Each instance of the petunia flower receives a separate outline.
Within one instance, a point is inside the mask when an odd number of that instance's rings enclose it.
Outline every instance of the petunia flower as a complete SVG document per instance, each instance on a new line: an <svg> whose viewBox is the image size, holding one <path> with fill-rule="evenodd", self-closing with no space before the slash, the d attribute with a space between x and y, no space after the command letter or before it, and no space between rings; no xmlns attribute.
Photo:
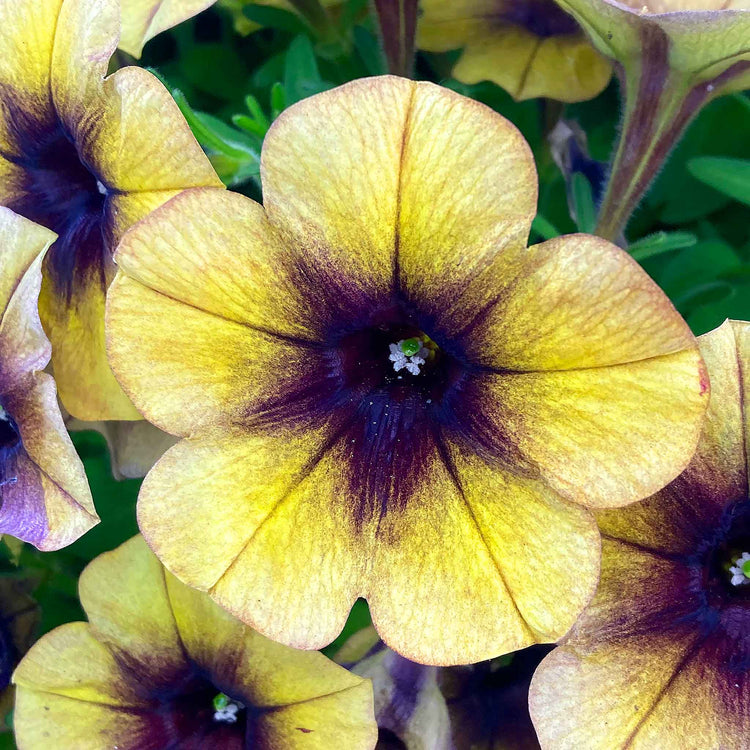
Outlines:
<svg viewBox="0 0 750 750"><path fill-rule="evenodd" d="M13 709L15 691L11 684L11 676L14 669L35 639L40 612L38 604L30 595L35 583L29 576L4 575L0 580L0 734L10 730L6 718Z"/></svg>
<svg viewBox="0 0 750 750"><path fill-rule="evenodd" d="M0 534L8 534L28 542L43 550L55 550L70 544L98 522L84 469L65 428L56 397L55 380L43 370L50 360L50 345L40 323L37 305L42 281L41 268L44 252L55 239L54 233L0 206Z"/></svg>
<svg viewBox="0 0 750 750"><path fill-rule="evenodd" d="M371 684L338 666L319 653L301 652L268 640L236 620L202 594L183 585L161 567L140 536L93 560L80 577L79 594L89 622L67 623L40 639L22 660L13 677L17 692L14 726L19 749L51 746L58 750L195 748L220 750L277 748L320 750L339 748L370 750L376 738Z"/></svg>
<svg viewBox="0 0 750 750"><path fill-rule="evenodd" d="M694 459L684 473L663 490L640 504L597 516L603 533L602 580L594 600L559 648L543 661L531 684L530 710L543 748L633 749L746 748L750 715L750 575L738 579L733 569L750 548L750 503L747 466L750 429L746 407L750 393L750 323L728 322L698 340L709 371L712 392L705 428Z"/></svg>
<svg viewBox="0 0 750 750"><path fill-rule="evenodd" d="M358 675L373 680L375 715L379 730L378 750L538 750L539 745L528 711L528 690L533 672L550 647L536 645L512 655L475 664L452 667L437 667L421 665L408 660L387 648L378 637L374 628L368 627L351 636L335 655L335 660Z"/></svg>
<svg viewBox="0 0 750 750"><path fill-rule="evenodd" d="M108 353L125 391L153 424L183 439L147 475L138 503L139 526L166 568L266 635L298 647L319 648L338 635L357 596L366 597L381 637L400 654L423 663L472 662L564 634L593 592L598 574L599 539L589 507L624 505L651 494L685 468L697 440L708 388L695 340L664 295L629 256L600 238L577 235L526 248L536 202L535 168L528 146L513 126L490 109L438 86L388 76L357 81L296 104L277 119L265 139L262 157L263 207L240 195L210 189L185 192L129 232L117 250L118 275L108 298ZM389 345L416 339L429 352L418 373L394 367Z"/></svg>
<svg viewBox="0 0 750 750"><path fill-rule="evenodd" d="M62 401L71 414L85 420L141 418L117 385L106 361L103 322L105 293L115 271L110 255L124 230L185 187L221 185L166 89L153 75L139 68L126 68L105 79L108 61L117 44L119 24L118 0L0 0L0 203L53 230L59 237L46 256L40 304L41 320L52 344L52 365Z"/></svg>
<svg viewBox="0 0 750 750"><path fill-rule="evenodd" d="M136 58L140 58L144 45L156 35L189 19L214 4L216 0L146 0L120 0L122 20L119 48Z"/></svg>
<svg viewBox="0 0 750 750"><path fill-rule="evenodd" d="M552 0L420 0L422 14L418 27L417 47L425 51L442 52L461 48L462 52L451 73L456 79L469 84L489 80L504 88L517 100L546 97L565 102L575 102L593 98L605 88L611 77L611 65L593 47L576 21Z"/></svg>
<svg viewBox="0 0 750 750"><path fill-rule="evenodd" d="M613 59L624 93L623 122L608 187L601 208L597 234L612 239L617 238L687 125L707 102L723 94L750 87L750 0L622 0L557 0L561 8L571 13L586 31L593 44L604 54Z"/></svg>

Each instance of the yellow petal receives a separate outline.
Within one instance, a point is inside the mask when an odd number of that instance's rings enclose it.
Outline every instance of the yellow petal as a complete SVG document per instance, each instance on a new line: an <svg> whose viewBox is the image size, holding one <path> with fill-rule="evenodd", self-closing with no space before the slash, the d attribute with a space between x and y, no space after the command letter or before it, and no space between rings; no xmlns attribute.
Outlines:
<svg viewBox="0 0 750 750"><path fill-rule="evenodd" d="M146 42L158 34L192 17L213 4L217 0L123 0L121 9L122 17L122 25L119 48L138 59Z"/></svg>
<svg viewBox="0 0 750 750"><path fill-rule="evenodd" d="M127 678L110 652L93 637L86 623L69 623L44 636L29 652L13 675L17 686L14 727L17 744L22 748L53 746L62 750L100 750L104 747L134 748L149 746L137 743L148 738L147 714L142 711L148 707L133 693Z"/></svg>
<svg viewBox="0 0 750 750"><path fill-rule="evenodd" d="M334 288L343 277L370 298L383 300L399 275L406 294L433 300L436 286L446 298L448 281L459 288L495 257L499 245L524 242L535 210L536 195L534 163L527 145L516 128L483 105L431 84L383 77L356 81L300 103L276 120L264 143L262 159L264 202L271 223L278 227L288 244L304 247L315 259L315 268Z"/></svg>
<svg viewBox="0 0 750 750"><path fill-rule="evenodd" d="M655 744L642 744L634 733L658 701L664 689L694 645L695 637L679 637L674 633L662 633L641 638L602 644L599 648L581 649L571 646L560 647L547 656L537 670L531 684L529 699L530 712L542 747L558 750L577 750L582 747L592 750L609 750L636 747L646 750L656 747L673 749L723 747L719 744L702 742L700 735L671 734L675 729L664 731ZM693 705L690 714L697 719L707 706Z"/></svg>
<svg viewBox="0 0 750 750"><path fill-rule="evenodd" d="M565 633L593 594L598 574L599 544L596 526L588 511L569 505L538 484L517 477L475 459L465 459L458 450L454 451L453 477L439 461L425 472L430 479L417 489L403 512L387 513L378 532L383 542L374 548L372 581L367 596L374 623L384 641L399 653L418 663L449 664L474 662L541 642L554 641ZM445 617L442 603L450 600L450 617ZM552 575L549 569L551 558L560 563ZM559 590L566 590L564 603L559 596Z"/></svg>
<svg viewBox="0 0 750 750"><path fill-rule="evenodd" d="M261 404L279 390L307 376L312 365L306 349L258 329L177 301L170 296L152 290L124 275L119 275L110 288L107 321L109 333L109 360L119 375L121 384L147 418L162 429L174 435L188 435L208 425L244 420L262 408Z"/></svg>
<svg viewBox="0 0 750 750"><path fill-rule="evenodd" d="M69 412L80 419L91 420L103 417L134 420L142 418L118 385L107 361L104 343L104 321L105 289L102 278L94 274L88 276L73 287L70 301L49 275L45 275L39 302L40 314L45 330L52 344L52 365L62 401Z"/></svg>
<svg viewBox="0 0 750 750"><path fill-rule="evenodd" d="M710 376L711 396L698 447L687 469L668 486L651 498L622 510L601 512L596 515L602 531L608 536L629 541L648 548L670 553L694 553L695 529L704 529L706 535L712 535L724 511L728 499L746 495L748 486L745 446L746 435L750 432L743 423L743 387L747 388L747 378L742 378L740 361L748 361L747 343L743 353L742 340L748 341L749 324L727 322L719 328L698 338L700 349Z"/></svg>
<svg viewBox="0 0 750 750"><path fill-rule="evenodd" d="M368 750L375 745L378 735L377 726L374 721L366 723L360 718L366 710L372 711L372 687L369 681L363 680L357 685L330 695L324 695L307 701L285 706L263 714L256 725L259 744L293 750L328 750L335 747L345 747L354 750Z"/></svg>
<svg viewBox="0 0 750 750"><path fill-rule="evenodd" d="M50 70L57 20L63 0L39 0L33 3L13 2L3 2L0 9L0 93L0 151L18 155L18 146L15 136L17 124L9 106L10 102L17 105L28 119L29 124L40 126L48 124L54 115L50 92Z"/></svg>
<svg viewBox="0 0 750 750"><path fill-rule="evenodd" d="M616 366L563 371L487 375L481 387L484 393L476 406L485 410L482 416L537 469L548 484L566 498L591 507L618 507L649 496L673 479L687 464L697 443L709 390L697 350L687 349L677 353Z"/></svg>
<svg viewBox="0 0 750 750"><path fill-rule="evenodd" d="M332 497L341 469L324 449L331 438L326 431L296 434L227 436L183 441L166 453L145 480L138 502L139 525L149 544L169 570L188 585L210 592L217 602L263 634L297 647L317 648L331 642L342 629L366 569L367 557L350 534L351 506L340 493ZM195 542L196 527L202 528L200 545Z"/></svg>
<svg viewBox="0 0 750 750"><path fill-rule="evenodd" d="M353 688L362 687L365 681L333 663L317 651L298 651L271 640L252 630L214 603L209 596L183 584L170 574L165 573L169 598L182 643L193 661L208 673L242 686L243 694L248 697L254 707L272 709L343 693ZM354 717L367 717L367 710L355 710ZM366 701L367 688L361 698Z"/></svg>
<svg viewBox="0 0 750 750"><path fill-rule="evenodd" d="M174 674L186 669L184 652L172 611L162 566L148 548L142 537L136 536L115 550L101 555L84 570L79 583L80 600L89 620L92 634L100 642L108 646L115 656L138 673L149 688L154 688L163 681L173 679Z"/></svg>
<svg viewBox="0 0 750 750"><path fill-rule="evenodd" d="M177 105L165 87L155 76L140 68L128 67L118 71L103 82L101 109L94 121L90 116L86 127L79 130L79 147L91 162L105 184L119 192L172 191L195 187L223 187L221 182L192 134ZM163 197L163 202L172 196L168 194Z"/></svg>
<svg viewBox="0 0 750 750"><path fill-rule="evenodd" d="M697 344L687 325L661 290L629 255L611 243L590 235L568 235L526 248L514 248L502 253L496 265L482 282L481 300L488 303L482 307L466 305L466 310L454 320L440 318L440 324L450 326L451 333L464 341L473 360L504 371L576 370L629 363L696 348Z"/></svg>
<svg viewBox="0 0 750 750"><path fill-rule="evenodd" d="M498 8L497 0L421 0L420 5L421 14L418 21L417 44L419 49L437 52L443 52L459 48L471 40L486 34L488 24L492 16L497 14Z"/></svg>

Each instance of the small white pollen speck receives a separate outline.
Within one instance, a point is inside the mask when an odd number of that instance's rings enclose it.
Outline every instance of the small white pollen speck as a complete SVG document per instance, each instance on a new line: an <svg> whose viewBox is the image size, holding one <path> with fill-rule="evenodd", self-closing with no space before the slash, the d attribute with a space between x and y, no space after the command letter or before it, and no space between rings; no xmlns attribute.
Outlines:
<svg viewBox="0 0 750 750"><path fill-rule="evenodd" d="M239 707L235 702L230 702L226 707L216 710L213 717L215 721L226 723L236 723Z"/></svg>
<svg viewBox="0 0 750 750"><path fill-rule="evenodd" d="M750 583L750 553L744 552L742 555L734 560L734 565L730 567L729 572L731 575L731 585L736 586L745 585Z"/></svg>
<svg viewBox="0 0 750 750"><path fill-rule="evenodd" d="M104 184L100 181L96 179L96 184L98 192L103 195L107 195L107 189Z"/></svg>

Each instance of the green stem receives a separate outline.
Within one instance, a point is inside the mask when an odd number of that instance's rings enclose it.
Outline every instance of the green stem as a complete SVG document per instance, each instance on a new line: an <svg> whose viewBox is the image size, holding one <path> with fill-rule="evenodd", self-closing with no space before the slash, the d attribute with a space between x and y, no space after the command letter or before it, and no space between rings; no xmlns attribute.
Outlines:
<svg viewBox="0 0 750 750"><path fill-rule="evenodd" d="M323 42L333 42L337 40L339 35L328 12L322 5L319 0L289 0L290 4L294 7L298 14L303 18L319 40Z"/></svg>
<svg viewBox="0 0 750 750"><path fill-rule="evenodd" d="M611 241L620 239L630 218L663 165L672 148L679 139L692 116L683 110L688 91L682 81L667 77L657 97L650 99L647 107L639 97L629 92L639 92L644 87L640 76L632 76L625 84L626 105L623 124L618 145L612 165L606 191L601 204L595 233Z"/></svg>

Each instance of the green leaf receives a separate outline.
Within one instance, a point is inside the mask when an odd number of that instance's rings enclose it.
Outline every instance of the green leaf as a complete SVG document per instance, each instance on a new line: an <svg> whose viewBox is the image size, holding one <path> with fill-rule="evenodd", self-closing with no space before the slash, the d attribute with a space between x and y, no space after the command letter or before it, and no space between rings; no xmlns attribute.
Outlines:
<svg viewBox="0 0 750 750"><path fill-rule="evenodd" d="M698 241L696 235L689 232L683 232L679 231L671 232L660 231L636 241L629 246L628 251L634 259L640 262L648 258L681 249L694 246Z"/></svg>
<svg viewBox="0 0 750 750"><path fill-rule="evenodd" d="M305 35L300 35L293 40L287 51L284 78L284 85L287 101L287 106L313 95L332 88L333 84L323 81L320 75L314 49L311 40Z"/></svg>
<svg viewBox="0 0 750 750"><path fill-rule="evenodd" d="M279 81L273 84L271 91L271 116L274 121L288 105L286 92L284 86Z"/></svg>
<svg viewBox="0 0 750 750"><path fill-rule="evenodd" d="M571 185L574 207L576 223L579 231L585 233L593 233L596 223L596 207L594 203L592 188L587 178L580 172L574 172L571 177Z"/></svg>
<svg viewBox="0 0 750 750"><path fill-rule="evenodd" d="M545 240L549 240L557 237L561 234L553 224L540 214L537 214L533 220L530 228Z"/></svg>
<svg viewBox="0 0 750 750"><path fill-rule="evenodd" d="M375 35L368 30L360 26L355 26L353 30L354 46L357 53L361 59L368 75L375 76L384 74L386 70L385 60L378 40Z"/></svg>
<svg viewBox="0 0 750 750"><path fill-rule="evenodd" d="M273 28L295 34L302 34L306 32L307 28L302 19L295 13L277 8L252 4L244 5L242 12L249 20L264 27Z"/></svg>
<svg viewBox="0 0 750 750"><path fill-rule="evenodd" d="M706 156L692 159L688 162L687 167L690 173L695 177L716 190L745 204L750 205L750 160L721 157L714 157Z"/></svg>

